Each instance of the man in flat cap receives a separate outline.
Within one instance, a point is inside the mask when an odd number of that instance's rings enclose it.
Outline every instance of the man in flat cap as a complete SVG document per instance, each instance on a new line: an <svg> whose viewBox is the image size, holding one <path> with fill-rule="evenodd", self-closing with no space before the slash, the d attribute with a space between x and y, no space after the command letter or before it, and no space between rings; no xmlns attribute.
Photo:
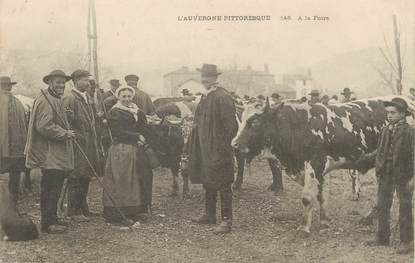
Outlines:
<svg viewBox="0 0 415 263"><path fill-rule="evenodd" d="M215 65L209 64L204 64L200 70L202 82L207 92L202 98L197 107L195 114L195 127L192 131L190 146L190 159L189 163L192 179L192 183L202 183L205 190L205 214L198 218L192 221L202 224L216 224L216 206L218 191L220 194L222 223L213 230L217 234L230 232L232 225L232 191L231 186L234 180L233 161L233 150L231 145L231 141L236 134L237 130L236 111L233 99L229 92L218 85L217 80L219 73Z"/></svg>
<svg viewBox="0 0 415 263"><path fill-rule="evenodd" d="M396 190L399 201L399 212L400 244L397 251L399 253L405 254L413 250L413 235L414 231L413 226L412 200L413 188L409 182L414 178L414 142L415 130L406 121L406 116L412 115L408 109L408 105L404 99L398 97L384 103L389 124L383 128L380 135L377 150L368 156L373 156L375 160L376 176L378 180L377 209L378 207L378 229L377 236L375 241L368 242L369 245L390 246L390 210L392 205L394 193Z"/></svg>
<svg viewBox="0 0 415 263"><path fill-rule="evenodd" d="M117 79L113 79L109 81L110 85L110 89L103 94L102 99L104 101L109 97L114 96L116 89L120 87L120 81Z"/></svg>
<svg viewBox="0 0 415 263"><path fill-rule="evenodd" d="M95 127L95 118L90 96L87 96L87 91L90 85L89 78L91 76L89 72L85 70L76 70L71 75L74 86L70 93L63 97L62 103L66 113L66 116L71 128L75 132L77 141L86 155L88 159L95 169L97 168L97 141ZM90 181L93 175L93 172L86 159L80 151L78 147L74 147L74 170L68 175L68 216L75 220L80 222L84 221L88 221L89 210L87 202L87 198Z"/></svg>
<svg viewBox="0 0 415 263"><path fill-rule="evenodd" d="M17 83L11 81L10 77L5 77L0 77L0 174L5 173L9 173L9 192L11 193L14 203L17 204L19 189L19 183L20 175L25 169L25 164L24 149L27 137L27 128L25 112L23 104L11 93L12 87Z"/></svg>
<svg viewBox="0 0 415 263"><path fill-rule="evenodd" d="M74 168L73 144L72 140L75 136L75 132L71 130L67 119L65 110L62 106L62 97L64 93L66 82L72 78L66 75L62 70L54 70L42 79L49 87L43 91L35 98L28 128L28 137L25 149L26 157L26 166L31 169L40 168L42 173L40 189L41 227L41 231L47 233L62 232L66 230L66 225L57 218L57 205L60 195L64 179Z"/></svg>
<svg viewBox="0 0 415 263"><path fill-rule="evenodd" d="M125 75L125 80L128 86L129 86L135 89L135 95L133 99L133 101L146 115L150 115L155 112L155 107L150 97L147 93L142 90L138 88L138 84L139 78L137 75L131 74L126 76Z"/></svg>

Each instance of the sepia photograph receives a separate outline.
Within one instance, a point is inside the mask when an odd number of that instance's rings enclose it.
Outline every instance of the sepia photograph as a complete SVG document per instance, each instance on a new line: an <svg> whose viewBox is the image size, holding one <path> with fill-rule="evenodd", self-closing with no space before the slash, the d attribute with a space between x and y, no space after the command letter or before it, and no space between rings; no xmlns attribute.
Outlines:
<svg viewBox="0 0 415 263"><path fill-rule="evenodd" d="M415 89L415 2L411 0L289 0L58 0L0 0L0 263L65 262L190 262L373 263L414 263Z"/></svg>

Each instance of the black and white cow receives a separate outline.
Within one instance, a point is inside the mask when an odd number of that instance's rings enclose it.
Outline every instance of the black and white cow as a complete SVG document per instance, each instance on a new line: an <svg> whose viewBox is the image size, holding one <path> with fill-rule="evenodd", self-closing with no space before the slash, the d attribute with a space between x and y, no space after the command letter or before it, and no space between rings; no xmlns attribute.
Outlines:
<svg viewBox="0 0 415 263"><path fill-rule="evenodd" d="M174 98L169 102L169 98L159 98L156 111L157 116L162 119L161 123L149 125L153 128L149 138L153 138L152 142L153 146L161 154L160 158L163 166L171 169L173 177L172 190L171 196L178 196L179 192L178 175L181 173L183 181L183 198L189 197L189 176L186 169L180 169L180 164L185 165L187 157L183 147L185 146L190 135L195 110L197 106L198 100L192 101L187 99L181 100ZM236 178L233 186L234 190L238 190L242 187L245 168L245 162L249 166L252 159L248 159L241 155L239 151L235 150ZM267 159L271 170L273 181L269 189L277 194L283 190L282 176L278 161L274 158ZM238 113L236 117L239 123L241 123L241 115L245 108L241 103L237 103L237 109ZM178 118L172 120L171 116Z"/></svg>
<svg viewBox="0 0 415 263"><path fill-rule="evenodd" d="M365 164L361 162L357 162L363 154L373 152L376 148L378 139L381 129L386 123L386 112L383 104L383 100L390 100L391 96L386 98L376 98L326 106L322 104L310 105L306 103L283 103L273 108L269 105L246 118L233 142L233 146L247 155L258 155L265 147L278 158L289 174L298 174L304 171L304 186L302 194L302 201L304 208L304 222L302 229L305 233L310 234L313 205L318 201L320 205L320 214L321 224L328 225L329 220L325 207L326 203L323 194L324 177L323 176L328 155L335 160L340 160L346 165L337 168L355 169L361 173L366 173L372 164Z"/></svg>

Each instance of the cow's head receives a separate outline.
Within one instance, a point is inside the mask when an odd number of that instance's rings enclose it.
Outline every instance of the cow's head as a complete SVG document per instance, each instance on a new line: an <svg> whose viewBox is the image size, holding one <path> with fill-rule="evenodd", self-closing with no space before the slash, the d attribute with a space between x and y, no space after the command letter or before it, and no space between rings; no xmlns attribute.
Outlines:
<svg viewBox="0 0 415 263"><path fill-rule="evenodd" d="M271 129L271 126L276 123L273 120L273 114L277 109L271 109L267 98L265 106L260 103L254 103L247 105L244 112L243 111L241 122L236 136L232 142L232 146L243 154L245 158L249 159L261 153L262 150L266 147L271 147L270 142L272 135L270 132L276 129ZM282 108L282 104L278 106Z"/></svg>

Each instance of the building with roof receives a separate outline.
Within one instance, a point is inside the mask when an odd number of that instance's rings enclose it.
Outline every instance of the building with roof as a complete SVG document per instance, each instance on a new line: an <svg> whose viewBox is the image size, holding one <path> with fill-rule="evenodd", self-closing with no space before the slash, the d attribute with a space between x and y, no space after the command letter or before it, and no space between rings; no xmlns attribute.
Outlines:
<svg viewBox="0 0 415 263"><path fill-rule="evenodd" d="M283 85L295 91L295 98L298 99L305 97L310 93L313 88L312 80L310 72L306 75L300 74L287 74L283 75Z"/></svg>
<svg viewBox="0 0 415 263"><path fill-rule="evenodd" d="M274 74L270 73L266 63L263 70L254 70L250 65L244 69L239 69L235 66L227 68L218 68L222 73L218 79L220 85L229 91L232 91L239 95L257 96L258 94L269 95L274 92L275 92L276 86ZM191 70L187 66L166 74L163 76L164 80L164 91L167 96L177 96L181 91L184 88L183 85L188 85L193 88L197 89L195 82L200 82L200 73L195 70Z"/></svg>

